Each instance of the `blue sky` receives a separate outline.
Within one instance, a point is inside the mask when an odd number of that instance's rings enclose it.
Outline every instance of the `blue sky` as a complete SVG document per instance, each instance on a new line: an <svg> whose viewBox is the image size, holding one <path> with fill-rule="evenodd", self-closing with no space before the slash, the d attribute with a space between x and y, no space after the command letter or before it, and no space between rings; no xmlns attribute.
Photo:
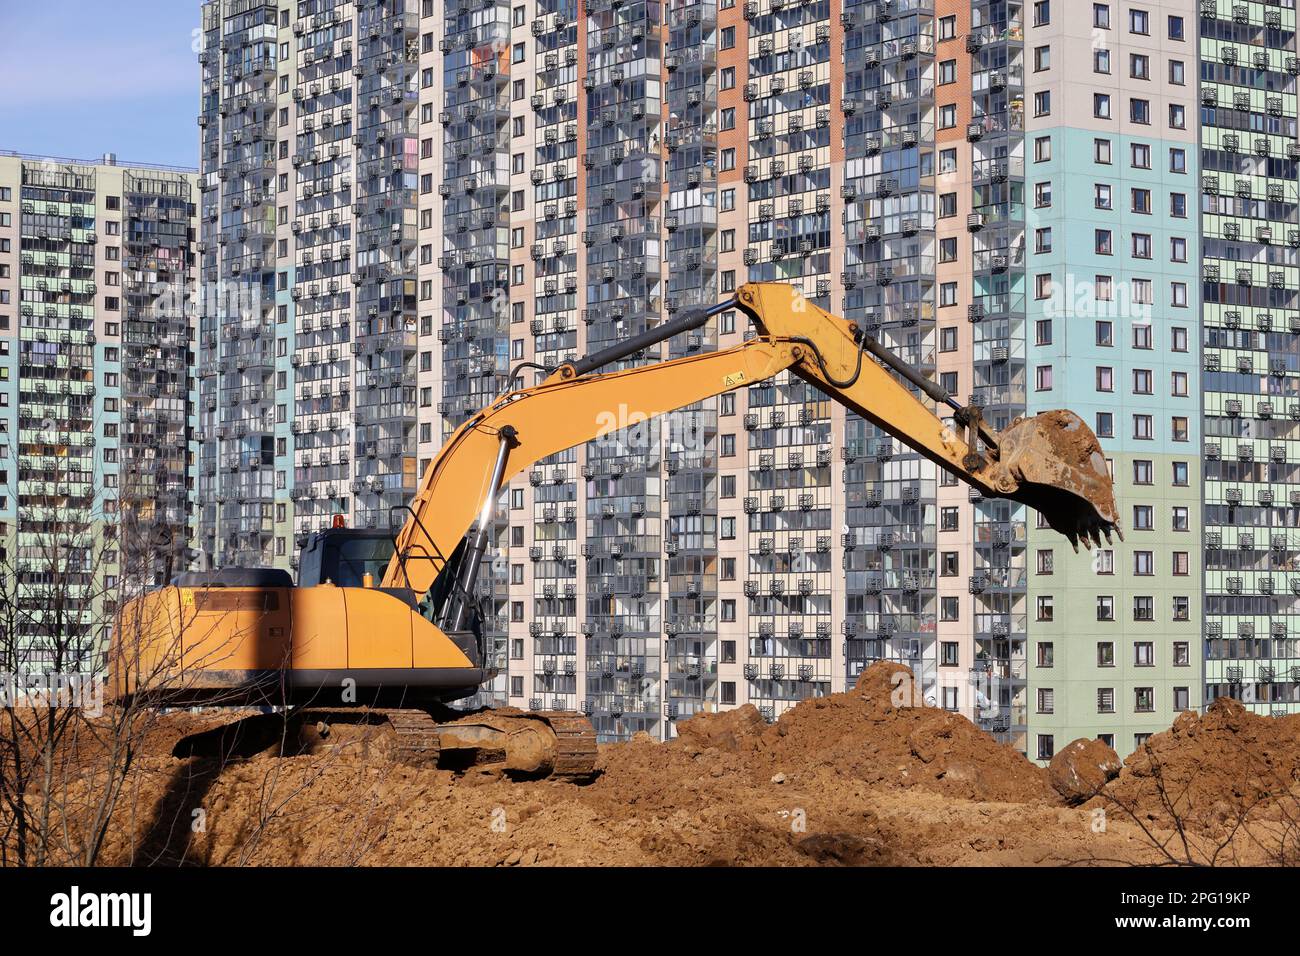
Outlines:
<svg viewBox="0 0 1300 956"><path fill-rule="evenodd" d="M0 0L0 149L77 158L95 158L106 152L116 152L120 161L152 162L188 166L197 166L199 80L196 47L200 0Z"/></svg>

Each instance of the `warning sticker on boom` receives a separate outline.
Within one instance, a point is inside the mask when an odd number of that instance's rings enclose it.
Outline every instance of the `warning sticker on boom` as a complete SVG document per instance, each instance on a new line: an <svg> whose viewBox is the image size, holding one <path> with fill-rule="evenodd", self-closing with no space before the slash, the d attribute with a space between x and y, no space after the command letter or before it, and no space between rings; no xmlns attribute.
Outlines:
<svg viewBox="0 0 1300 956"><path fill-rule="evenodd" d="M742 371L737 371L723 377L723 386L729 389L734 388L742 384L746 381L746 374Z"/></svg>

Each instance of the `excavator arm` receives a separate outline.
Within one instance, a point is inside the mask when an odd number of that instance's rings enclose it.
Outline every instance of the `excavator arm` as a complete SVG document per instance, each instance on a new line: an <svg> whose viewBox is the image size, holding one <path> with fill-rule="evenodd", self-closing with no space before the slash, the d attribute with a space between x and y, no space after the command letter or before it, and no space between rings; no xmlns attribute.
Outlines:
<svg viewBox="0 0 1300 956"><path fill-rule="evenodd" d="M849 322L823 311L786 283L758 283L742 286L735 298L710 309L691 312L588 357L562 365L537 385L508 392L457 429L425 472L382 582L385 587L406 587L426 597L425 613L446 632L463 629L495 504L509 478L546 457L636 423L728 391L764 381L787 369L983 493L1031 504L1075 544L1097 542L1119 529L1110 476L1095 436L1077 416L1063 410L1018 420L998 434L984 422L977 408L961 405ZM604 373L598 371L682 332L702 326L709 317L732 307L747 314L757 335L728 349ZM899 377L951 412L951 423L936 415Z"/></svg>

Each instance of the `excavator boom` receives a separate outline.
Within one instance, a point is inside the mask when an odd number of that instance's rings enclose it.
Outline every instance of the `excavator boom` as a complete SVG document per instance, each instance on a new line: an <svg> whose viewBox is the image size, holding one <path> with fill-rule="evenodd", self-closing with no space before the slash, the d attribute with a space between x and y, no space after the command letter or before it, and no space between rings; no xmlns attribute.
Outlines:
<svg viewBox="0 0 1300 956"><path fill-rule="evenodd" d="M710 310L690 314L585 359L563 365L535 386L511 391L464 423L451 437L425 473L384 578L384 585L428 594L451 564L454 580L445 582L432 603L436 623L453 630L460 624L483 549L487 510L511 476L551 455L622 427L770 378L787 369L988 496L1008 498L1033 506L1073 542L1091 544L1119 529L1111 481L1100 447L1091 430L1073 413L1056 411L1017 421L998 434L984 422L977 408L965 407L886 351L850 322L823 311L786 283L758 283L743 285L734 299ZM683 331L700 326L712 314L735 306L750 318L758 335L732 348L604 373L597 371ZM951 411L951 422L943 419L913 393L914 387ZM477 539L467 537L481 509Z"/></svg>

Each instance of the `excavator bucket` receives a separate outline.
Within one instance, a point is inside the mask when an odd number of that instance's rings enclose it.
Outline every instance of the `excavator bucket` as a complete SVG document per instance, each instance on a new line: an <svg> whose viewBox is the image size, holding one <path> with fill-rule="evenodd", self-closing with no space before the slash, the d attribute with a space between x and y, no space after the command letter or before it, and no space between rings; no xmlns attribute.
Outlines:
<svg viewBox="0 0 1300 956"><path fill-rule="evenodd" d="M1079 416L1067 410L1052 410L1030 417L1017 419L999 433L998 462L1020 485L1009 497L1033 508L1042 514L1051 527L1068 538L1077 552L1080 542L1087 548L1111 541L1112 532L1122 537L1112 481L1103 452L1094 433Z"/></svg>

